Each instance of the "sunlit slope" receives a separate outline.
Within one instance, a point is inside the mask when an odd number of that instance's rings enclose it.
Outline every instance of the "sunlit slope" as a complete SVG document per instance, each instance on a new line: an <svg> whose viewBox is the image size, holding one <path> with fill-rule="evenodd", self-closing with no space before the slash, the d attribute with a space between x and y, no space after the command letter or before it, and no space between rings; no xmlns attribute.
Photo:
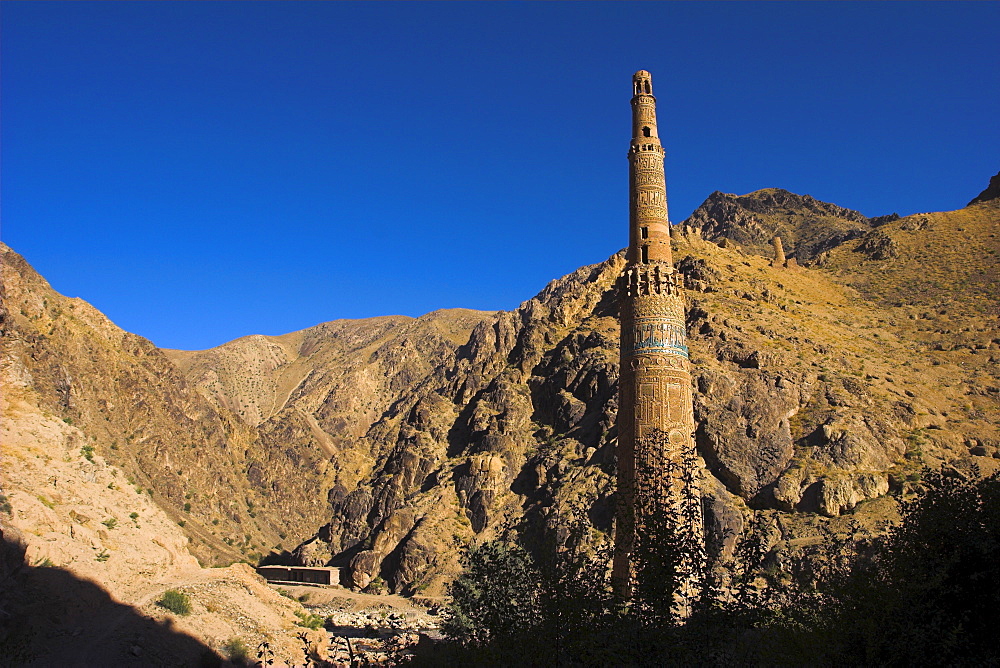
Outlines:
<svg viewBox="0 0 1000 668"><path fill-rule="evenodd" d="M334 471L328 453L312 441L287 442L280 449L263 446L256 432L226 409L211 405L182 375L169 359L148 340L124 331L83 300L67 298L55 292L18 254L2 245L2 276L0 357L5 372L4 397L31 409L7 418L12 429L25 431L25 438L35 438L37 448L57 447L41 432L32 437L28 426L21 425L19 415L53 416L80 430L84 444L128 475L122 484L149 496L192 538L191 551L205 563L229 562L266 553L285 540L296 542L313 530L326 512L325 491L332 483L325 478Z"/></svg>

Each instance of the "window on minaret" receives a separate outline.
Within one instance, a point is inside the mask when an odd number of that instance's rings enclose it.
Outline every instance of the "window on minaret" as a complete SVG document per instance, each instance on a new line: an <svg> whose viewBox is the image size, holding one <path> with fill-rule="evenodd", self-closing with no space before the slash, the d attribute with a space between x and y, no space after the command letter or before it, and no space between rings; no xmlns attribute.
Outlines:
<svg viewBox="0 0 1000 668"><path fill-rule="evenodd" d="M640 235L642 239L648 239L648 227L641 227L640 230Z"/></svg>
<svg viewBox="0 0 1000 668"><path fill-rule="evenodd" d="M644 127L643 126L642 131L644 137L650 137L651 135L651 131L649 127Z"/></svg>
<svg viewBox="0 0 1000 668"><path fill-rule="evenodd" d="M641 249L641 262L644 263L648 263L648 246L642 246Z"/></svg>
<svg viewBox="0 0 1000 668"><path fill-rule="evenodd" d="M651 94L651 84L649 81L645 81L645 91L647 94Z"/></svg>

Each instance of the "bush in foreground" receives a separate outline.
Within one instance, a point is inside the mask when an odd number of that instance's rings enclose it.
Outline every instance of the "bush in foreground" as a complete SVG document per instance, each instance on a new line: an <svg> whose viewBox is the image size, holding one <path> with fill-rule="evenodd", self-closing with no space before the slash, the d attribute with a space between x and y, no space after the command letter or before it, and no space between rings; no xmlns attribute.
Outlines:
<svg viewBox="0 0 1000 668"><path fill-rule="evenodd" d="M190 614L192 609L189 597L181 591L174 589L167 589L157 603L168 610L182 616Z"/></svg>

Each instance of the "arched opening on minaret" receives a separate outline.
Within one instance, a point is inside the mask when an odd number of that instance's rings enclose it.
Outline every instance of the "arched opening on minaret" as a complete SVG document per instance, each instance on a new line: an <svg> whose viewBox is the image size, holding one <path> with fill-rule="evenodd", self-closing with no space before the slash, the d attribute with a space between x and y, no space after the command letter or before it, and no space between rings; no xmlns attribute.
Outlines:
<svg viewBox="0 0 1000 668"><path fill-rule="evenodd" d="M650 127L646 126L642 128L642 132L644 137L651 137L651 131Z"/></svg>
<svg viewBox="0 0 1000 668"><path fill-rule="evenodd" d="M641 248L641 262L645 264L649 262L648 257L648 246L644 245Z"/></svg>
<svg viewBox="0 0 1000 668"><path fill-rule="evenodd" d="M645 92L647 94L651 94L651 83L648 79L644 82Z"/></svg>

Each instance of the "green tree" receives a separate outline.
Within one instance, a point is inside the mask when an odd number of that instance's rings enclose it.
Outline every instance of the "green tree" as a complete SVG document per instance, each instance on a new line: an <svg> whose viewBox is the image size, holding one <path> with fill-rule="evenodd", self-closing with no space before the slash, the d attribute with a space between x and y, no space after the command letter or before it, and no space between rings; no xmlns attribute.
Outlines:
<svg viewBox="0 0 1000 668"><path fill-rule="evenodd" d="M705 583L707 556L704 545L702 510L697 478L698 472L693 447L680 449L679 458L663 456L672 449L668 434L660 430L655 430L640 441L638 448L659 454L648 458L659 462L657 476L641 476L637 488L637 519L635 548L632 557L634 573L631 608L643 623L660 626L680 623L691 615L701 597Z"/></svg>
<svg viewBox="0 0 1000 668"><path fill-rule="evenodd" d="M838 617L833 621L839 633L847 639L846 660L900 665L955 664L997 665L1000 661L1000 648L995 635L1000 625L1000 474L980 480L954 471L925 472L923 493L903 506L901 523L875 544L870 556L858 560L846 576L830 581L830 590L836 600Z"/></svg>
<svg viewBox="0 0 1000 668"><path fill-rule="evenodd" d="M464 644L481 644L508 641L535 627L539 621L539 572L532 557L522 547L499 540L484 543L468 551L461 560L466 571L452 583L450 590L452 599L448 616L441 630L450 638Z"/></svg>

